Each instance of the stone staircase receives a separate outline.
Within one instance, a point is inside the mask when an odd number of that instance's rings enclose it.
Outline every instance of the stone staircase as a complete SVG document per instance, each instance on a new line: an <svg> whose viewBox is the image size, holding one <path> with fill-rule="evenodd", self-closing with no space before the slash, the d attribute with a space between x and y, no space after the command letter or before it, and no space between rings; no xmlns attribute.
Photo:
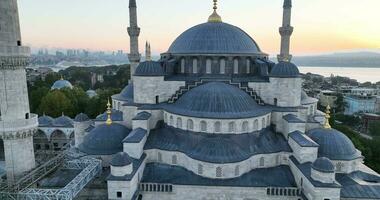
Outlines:
<svg viewBox="0 0 380 200"><path fill-rule="evenodd" d="M175 103L181 96L190 90L201 85L212 82L222 82L236 87L242 90L252 97L259 105L265 105L264 101L257 94L253 89L249 87L247 82L241 82L243 83L237 82L233 82L232 80L214 79L210 79L202 78L196 81L187 82L185 86L181 86L172 97L169 98L168 103L171 104Z"/></svg>

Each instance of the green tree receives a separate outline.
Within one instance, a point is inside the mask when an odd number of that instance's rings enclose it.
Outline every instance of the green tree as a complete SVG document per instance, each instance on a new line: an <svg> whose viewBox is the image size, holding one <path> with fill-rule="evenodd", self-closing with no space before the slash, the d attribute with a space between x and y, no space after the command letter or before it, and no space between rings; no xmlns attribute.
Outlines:
<svg viewBox="0 0 380 200"><path fill-rule="evenodd" d="M38 109L38 113L43 113L52 117L58 117L62 115L62 113L63 113L68 116L74 116L75 114L74 108L70 99L66 97L64 93L58 90L55 90L50 92L44 97L42 99Z"/></svg>
<svg viewBox="0 0 380 200"><path fill-rule="evenodd" d="M380 137L380 122L371 122L369 126L369 131L371 135L376 137Z"/></svg>
<svg viewBox="0 0 380 200"><path fill-rule="evenodd" d="M111 96L115 94L120 93L120 89L102 89L104 90L98 89L97 92L98 95L95 97L90 99L86 107L85 113L91 118L97 118L95 117L102 113L106 110L106 106L108 99L111 99Z"/></svg>
<svg viewBox="0 0 380 200"><path fill-rule="evenodd" d="M38 108L41 103L42 98L47 95L50 90L48 87L43 86L38 88L37 88L33 90L29 93L29 97L30 107L32 113L37 113L40 115L43 113L38 113L38 109Z"/></svg>
<svg viewBox="0 0 380 200"><path fill-rule="evenodd" d="M89 102L89 98L82 88L78 87L74 87L73 89L66 88L59 90L70 100L74 110L74 114L84 113L85 111L86 106ZM76 116L71 116L74 117Z"/></svg>

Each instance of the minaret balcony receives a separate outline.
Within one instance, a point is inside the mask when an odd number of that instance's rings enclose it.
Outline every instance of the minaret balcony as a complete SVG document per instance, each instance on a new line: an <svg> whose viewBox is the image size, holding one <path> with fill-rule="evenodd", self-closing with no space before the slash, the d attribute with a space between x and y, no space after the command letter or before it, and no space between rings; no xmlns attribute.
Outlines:
<svg viewBox="0 0 380 200"><path fill-rule="evenodd" d="M22 132L27 130L36 129L38 126L38 115L36 114L32 114L31 112L28 119L15 119L9 120L1 119L0 117L0 135L7 134L5 133Z"/></svg>
<svg viewBox="0 0 380 200"><path fill-rule="evenodd" d="M140 34L141 29L138 27L128 27L127 29L128 33L130 36L134 36L138 37Z"/></svg>
<svg viewBox="0 0 380 200"><path fill-rule="evenodd" d="M279 31L282 37L283 36L288 36L292 35L294 28L291 26L287 26L285 27L280 27Z"/></svg>
<svg viewBox="0 0 380 200"><path fill-rule="evenodd" d="M23 46L4 46L0 45L0 56L10 56L25 57L29 57L31 51L29 47Z"/></svg>

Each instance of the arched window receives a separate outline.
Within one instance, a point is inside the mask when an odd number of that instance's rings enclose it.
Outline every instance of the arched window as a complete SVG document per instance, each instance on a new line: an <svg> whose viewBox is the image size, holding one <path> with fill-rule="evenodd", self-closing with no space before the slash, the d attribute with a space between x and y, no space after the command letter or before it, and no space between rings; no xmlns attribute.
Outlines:
<svg viewBox="0 0 380 200"><path fill-rule="evenodd" d="M157 158L158 162L162 162L162 155L159 151L157 156L159 157Z"/></svg>
<svg viewBox="0 0 380 200"><path fill-rule="evenodd" d="M248 122L246 121L244 121L242 125L242 131L244 132L248 132L248 127L249 129L248 125Z"/></svg>
<svg viewBox="0 0 380 200"><path fill-rule="evenodd" d="M198 165L198 174L201 174L199 175L203 174L203 165L199 164Z"/></svg>
<svg viewBox="0 0 380 200"><path fill-rule="evenodd" d="M200 127L202 132L206 132L207 130L207 125L206 121L201 121L200 123Z"/></svg>
<svg viewBox="0 0 380 200"><path fill-rule="evenodd" d="M313 114L314 109L312 105L309 110L309 115L313 115Z"/></svg>
<svg viewBox="0 0 380 200"><path fill-rule="evenodd" d="M193 59L193 70L192 70L194 74L198 73L198 60L197 59Z"/></svg>
<svg viewBox="0 0 380 200"><path fill-rule="evenodd" d="M270 116L269 114L267 117L267 126L270 126L271 125Z"/></svg>
<svg viewBox="0 0 380 200"><path fill-rule="evenodd" d="M181 73L185 73L185 60L183 57L181 60L181 67L180 71Z"/></svg>
<svg viewBox="0 0 380 200"><path fill-rule="evenodd" d="M182 128L182 120L179 116L177 119L177 128Z"/></svg>
<svg viewBox="0 0 380 200"><path fill-rule="evenodd" d="M217 167L216 170L216 177L222 177L222 168L221 167Z"/></svg>
<svg viewBox="0 0 380 200"><path fill-rule="evenodd" d="M226 60L225 59L221 59L220 62L220 74L225 74L226 62Z"/></svg>
<svg viewBox="0 0 380 200"><path fill-rule="evenodd" d="M343 167L343 163L339 162L338 162L336 166L336 168L337 172L341 172Z"/></svg>
<svg viewBox="0 0 380 200"><path fill-rule="evenodd" d="M118 102L118 110L121 110L121 104L122 103Z"/></svg>
<svg viewBox="0 0 380 200"><path fill-rule="evenodd" d="M259 130L259 126L257 118L254 122L254 129L255 131Z"/></svg>
<svg viewBox="0 0 380 200"><path fill-rule="evenodd" d="M265 165L265 161L264 157L261 157L259 162L259 166L262 167Z"/></svg>
<svg viewBox="0 0 380 200"><path fill-rule="evenodd" d="M189 119L187 121L187 130L193 130L194 128L194 124L193 120Z"/></svg>
<svg viewBox="0 0 380 200"><path fill-rule="evenodd" d="M250 66L251 64L250 59L247 59L246 62L246 73L249 74L250 72Z"/></svg>
<svg viewBox="0 0 380 200"><path fill-rule="evenodd" d="M174 155L172 157L172 164L177 164L177 157L178 156Z"/></svg>
<svg viewBox="0 0 380 200"><path fill-rule="evenodd" d="M169 125L173 126L174 124L174 120L173 116L170 116L170 120Z"/></svg>
<svg viewBox="0 0 380 200"><path fill-rule="evenodd" d="M207 59L206 62L206 72L207 74L211 74L212 72L212 63L211 59Z"/></svg>
<svg viewBox="0 0 380 200"><path fill-rule="evenodd" d="M233 67L234 72L232 73L237 74L239 73L239 61L236 57L234 60L234 69Z"/></svg>
<svg viewBox="0 0 380 200"><path fill-rule="evenodd" d="M235 122L230 122L228 125L228 131L231 132L235 132L236 128L236 126Z"/></svg>
<svg viewBox="0 0 380 200"><path fill-rule="evenodd" d="M278 99L276 98L274 98L274 105L277 106L278 104Z"/></svg>
<svg viewBox="0 0 380 200"><path fill-rule="evenodd" d="M240 168L241 167L237 166L235 168L235 176L239 176L240 174Z"/></svg>
<svg viewBox="0 0 380 200"><path fill-rule="evenodd" d="M266 126L265 118L263 118L262 121L262 127L263 129L267 127Z"/></svg>
<svg viewBox="0 0 380 200"><path fill-rule="evenodd" d="M166 112L164 115L164 120L167 124L168 122L168 117Z"/></svg>
<svg viewBox="0 0 380 200"><path fill-rule="evenodd" d="M217 121L219 122L215 122L214 127L214 132L218 133L221 132L221 122Z"/></svg>

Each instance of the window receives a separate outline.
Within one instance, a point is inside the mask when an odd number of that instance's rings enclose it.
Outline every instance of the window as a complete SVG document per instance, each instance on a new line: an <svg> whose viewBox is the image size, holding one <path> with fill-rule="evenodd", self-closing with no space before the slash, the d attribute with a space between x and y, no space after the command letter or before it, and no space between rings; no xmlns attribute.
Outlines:
<svg viewBox="0 0 380 200"><path fill-rule="evenodd" d="M17 46L22 46L22 44L20 40L17 41Z"/></svg>
<svg viewBox="0 0 380 200"><path fill-rule="evenodd" d="M248 125L248 122L246 121L244 121L242 125L242 131L244 132L248 132L248 127L249 129Z"/></svg>
<svg viewBox="0 0 380 200"><path fill-rule="evenodd" d="M187 121L187 130L193 130L194 126L194 124L192 120L190 119L188 120Z"/></svg>
<svg viewBox="0 0 380 200"><path fill-rule="evenodd" d="M261 157L259 162L259 166L262 167L266 164L265 163L264 157Z"/></svg>
<svg viewBox="0 0 380 200"><path fill-rule="evenodd" d="M181 59L181 67L180 71L181 73L185 73L185 59Z"/></svg>
<svg viewBox="0 0 380 200"><path fill-rule="evenodd" d="M156 104L159 104L160 103L159 96L156 96L155 99Z"/></svg>
<svg viewBox="0 0 380 200"><path fill-rule="evenodd" d="M220 62L220 74L225 74L226 62L226 60L225 59L221 59Z"/></svg>
<svg viewBox="0 0 380 200"><path fill-rule="evenodd" d="M259 130L258 124L258 120L256 119L254 122L254 128L255 132L257 130Z"/></svg>
<svg viewBox="0 0 380 200"><path fill-rule="evenodd" d="M262 121L262 128L265 128L266 126L265 118L263 118Z"/></svg>
<svg viewBox="0 0 380 200"><path fill-rule="evenodd" d="M214 127L214 131L217 133L221 132L221 122L215 122Z"/></svg>
<svg viewBox="0 0 380 200"><path fill-rule="evenodd" d="M203 165L199 164L198 165L198 174L201 174L199 175L203 174Z"/></svg>
<svg viewBox="0 0 380 200"><path fill-rule="evenodd" d="M117 192L117 198L122 198L122 192Z"/></svg>
<svg viewBox="0 0 380 200"><path fill-rule="evenodd" d="M177 128L182 128L182 119L178 117L177 120L177 125L176 123Z"/></svg>
<svg viewBox="0 0 380 200"><path fill-rule="evenodd" d="M270 120L270 116L268 114L267 119L267 126L270 126L271 124Z"/></svg>
<svg viewBox="0 0 380 200"><path fill-rule="evenodd" d="M240 174L240 168L241 167L237 166L235 168L235 176L239 176Z"/></svg>
<svg viewBox="0 0 380 200"><path fill-rule="evenodd" d="M36 149L39 150L41 149L41 145L40 144L36 144Z"/></svg>
<svg viewBox="0 0 380 200"><path fill-rule="evenodd" d="M231 132L235 132L235 126L236 128L235 122L230 122L229 125L228 131Z"/></svg>
<svg viewBox="0 0 380 200"><path fill-rule="evenodd" d="M173 126L174 124L174 120L173 116L170 116L170 123L169 124Z"/></svg>
<svg viewBox="0 0 380 200"><path fill-rule="evenodd" d="M196 73L198 73L198 60L197 59L193 59L193 71L194 75Z"/></svg>
<svg viewBox="0 0 380 200"><path fill-rule="evenodd" d="M234 69L233 67L234 71L234 74L238 74L239 72L239 71L238 67L239 63L238 59L234 59Z"/></svg>
<svg viewBox="0 0 380 200"><path fill-rule="evenodd" d="M25 119L29 119L29 113L26 113L25 115Z"/></svg>
<svg viewBox="0 0 380 200"><path fill-rule="evenodd" d="M207 74L211 74L212 72L212 63L211 59L207 59L206 62L206 72Z"/></svg>
<svg viewBox="0 0 380 200"><path fill-rule="evenodd" d="M178 156L174 155L172 157L172 164L177 164L177 157Z"/></svg>
<svg viewBox="0 0 380 200"><path fill-rule="evenodd" d="M158 154L158 162L162 162L162 155L159 151Z"/></svg>
<svg viewBox="0 0 380 200"><path fill-rule="evenodd" d="M206 132L207 130L207 125L206 121L202 121L200 122L201 130L202 132Z"/></svg>
<svg viewBox="0 0 380 200"><path fill-rule="evenodd" d="M250 72L250 62L251 64L250 59L247 59L246 62L246 73L249 74Z"/></svg>
<svg viewBox="0 0 380 200"><path fill-rule="evenodd" d="M278 99L276 98L274 98L274 105L277 106L278 104Z"/></svg>
<svg viewBox="0 0 380 200"><path fill-rule="evenodd" d="M222 177L222 168L221 167L217 167L216 170L216 177Z"/></svg>

